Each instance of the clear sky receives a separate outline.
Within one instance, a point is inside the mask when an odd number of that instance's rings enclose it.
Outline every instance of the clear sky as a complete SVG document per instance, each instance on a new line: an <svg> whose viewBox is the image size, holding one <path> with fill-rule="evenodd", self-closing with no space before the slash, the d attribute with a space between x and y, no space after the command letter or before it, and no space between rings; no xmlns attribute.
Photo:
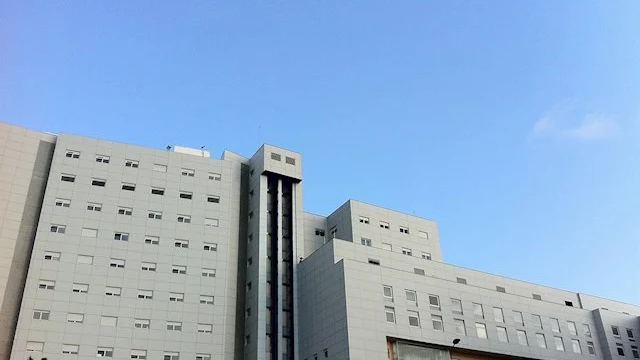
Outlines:
<svg viewBox="0 0 640 360"><path fill-rule="evenodd" d="M225 147L250 157L263 141L303 153L305 210L326 215L350 197L438 221L445 262L534 282L640 304L640 1L443 0L397 1L5 1L0 1L0 120L39 130L66 132L161 148L169 144L208 148L217 157Z"/></svg>

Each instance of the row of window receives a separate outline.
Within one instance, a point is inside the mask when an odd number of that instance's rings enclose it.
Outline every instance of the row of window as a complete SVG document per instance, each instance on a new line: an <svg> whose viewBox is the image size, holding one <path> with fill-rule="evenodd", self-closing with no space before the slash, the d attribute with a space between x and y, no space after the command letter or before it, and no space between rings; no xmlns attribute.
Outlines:
<svg viewBox="0 0 640 360"><path fill-rule="evenodd" d="M617 326L612 325L611 328L612 333L615 338L621 338L621 335L619 327ZM635 341L635 335L634 337L633 329L627 328L626 329L626 333L629 341Z"/></svg>
<svg viewBox="0 0 640 360"><path fill-rule="evenodd" d="M71 207L71 200L63 198L56 198L54 204L58 207L67 208ZM86 210L90 211L101 212L104 206L101 203L89 202L87 204ZM122 215L132 215L133 210L132 208L119 206L117 209L117 214ZM207 195L207 203L220 203L220 197L216 195ZM193 195L191 192L185 192L181 191L179 197L185 199L191 200ZM165 190L161 190L163 195ZM148 212L152 212L151 210Z"/></svg>
<svg viewBox="0 0 640 360"><path fill-rule="evenodd" d="M67 226L63 224L50 224L50 232L54 233L65 234L66 232ZM97 238L98 233L98 229L86 228L82 228L81 232L81 236L88 237ZM114 232L114 240L123 241L128 241L131 234L124 232ZM210 227L219 227L219 219L207 218L205 221L205 226ZM160 243L158 237L154 236L145 236L145 243L156 244ZM186 215L178 215L177 221L184 223L191 223L191 217ZM187 246L180 246L176 245L176 247L189 247Z"/></svg>
<svg viewBox="0 0 640 360"><path fill-rule="evenodd" d="M370 218L365 216L359 216L359 222L363 224L370 224ZM383 229L390 229L390 224L387 222L383 221L379 221L379 227ZM398 226L399 232L406 234L409 234L410 232L409 228L404 226ZM424 231L418 231L418 236L422 238L429 239L429 235L428 232Z"/></svg>
<svg viewBox="0 0 640 360"><path fill-rule="evenodd" d="M291 157L285 156L285 163L290 165L294 165L296 164L295 160L296 159ZM281 155L277 153L271 152L271 158L272 160L281 161Z"/></svg>
<svg viewBox="0 0 640 360"><path fill-rule="evenodd" d="M70 355L75 355L79 354L80 345L74 344L63 344L61 348L61 354ZM27 341L26 348L26 352L43 352L44 346L44 342ZM97 347L96 356L99 357L113 358L114 354L114 349L111 347ZM147 350L133 349L130 353L130 358L133 359L143 360L147 359ZM180 360L180 352L164 351L163 360ZM195 360L211 360L211 354L196 353Z"/></svg>
<svg viewBox="0 0 640 360"><path fill-rule="evenodd" d="M57 281L41 279L38 282L38 289L47 290L55 290L56 282ZM105 286L104 295L120 297L122 294L122 287ZM137 289L137 298L142 299L153 299L154 295L154 290ZM89 284L73 283L72 288L72 292L77 293L88 293L89 289ZM183 293L170 292L168 299L169 301L184 302L185 294ZM214 297L211 295L199 295L199 303L202 304L213 305L214 301Z"/></svg>
<svg viewBox="0 0 640 360"><path fill-rule="evenodd" d="M95 156L95 161L98 163L108 164L111 160L110 156L106 155L99 155L99 154ZM72 150L67 150L65 154L66 158L79 159L81 154L80 151ZM131 168L139 168L139 160L125 159L124 166ZM195 169L181 168L181 176L194 177L195 175ZM153 171L162 172L167 172L167 165L153 163ZM209 172L208 175L209 180L221 181L221 174Z"/></svg>
<svg viewBox="0 0 640 360"><path fill-rule="evenodd" d="M361 245L372 247L372 239L362 237L360 241ZM401 249L402 254L410 256L413 256L413 252L411 248L403 247ZM388 243L382 242L382 249L390 251L394 251L391 249L393 249L392 244ZM425 252L421 252L421 258L427 260L431 260L432 258L430 253Z"/></svg>

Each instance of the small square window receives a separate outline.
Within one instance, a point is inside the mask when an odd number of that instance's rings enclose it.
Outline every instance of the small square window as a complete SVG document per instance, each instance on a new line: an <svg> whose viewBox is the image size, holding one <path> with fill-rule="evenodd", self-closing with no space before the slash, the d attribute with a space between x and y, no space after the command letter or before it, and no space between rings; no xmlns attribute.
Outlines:
<svg viewBox="0 0 640 360"><path fill-rule="evenodd" d="M441 309L440 305L439 296L435 295L430 295L428 296L429 300L429 305L432 310L435 310L440 311Z"/></svg>
<svg viewBox="0 0 640 360"><path fill-rule="evenodd" d="M125 162L125 167L136 168L140 167L139 166L139 162L136 160L131 160L127 159Z"/></svg>
<svg viewBox="0 0 640 360"><path fill-rule="evenodd" d="M281 155L277 153L273 153L272 151L271 156L271 158L272 160L281 161Z"/></svg>
<svg viewBox="0 0 640 360"><path fill-rule="evenodd" d="M387 285L383 285L383 296L387 299L391 301L393 301L393 291L392 287Z"/></svg>
<svg viewBox="0 0 640 360"><path fill-rule="evenodd" d="M401 226L400 225L399 230L402 233L409 234L409 228Z"/></svg>
<svg viewBox="0 0 640 360"><path fill-rule="evenodd" d="M571 301L565 301L565 305L568 306L573 307L573 302Z"/></svg>
<svg viewBox="0 0 640 360"><path fill-rule="evenodd" d="M620 334L618 326L611 326L612 332L615 337L620 337Z"/></svg>
<svg viewBox="0 0 640 360"><path fill-rule="evenodd" d="M433 315L432 313L431 317L432 321L432 326L434 331L444 331L442 316L438 315Z"/></svg>
<svg viewBox="0 0 640 360"><path fill-rule="evenodd" d="M296 163L296 162L295 158L289 157L285 157L285 162L290 165L295 165Z"/></svg>
<svg viewBox="0 0 640 360"><path fill-rule="evenodd" d="M359 222L365 224L369 224L370 222L369 218L368 217L360 216L359 218Z"/></svg>
<svg viewBox="0 0 640 360"><path fill-rule="evenodd" d="M75 182L76 175L66 174L62 174L61 177L61 181L68 182Z"/></svg>
<svg viewBox="0 0 640 360"><path fill-rule="evenodd" d="M108 164L110 162L110 158L109 156L101 155L96 155L95 161L98 163Z"/></svg>
<svg viewBox="0 0 640 360"><path fill-rule="evenodd" d="M385 307L385 311L386 321L390 323L395 323L395 309L392 307Z"/></svg>
<svg viewBox="0 0 640 360"><path fill-rule="evenodd" d="M631 349L633 357L633 358L638 359L640 359L640 352L639 354L637 346L631 346L632 350Z"/></svg>
<svg viewBox="0 0 640 360"><path fill-rule="evenodd" d="M410 256L412 255L412 250L409 248L407 248L403 247L402 250L402 254Z"/></svg>
<svg viewBox="0 0 640 360"><path fill-rule="evenodd" d="M416 311L412 311L410 310L406 313L408 313L409 326L416 327L420 327L420 322L419 313Z"/></svg>

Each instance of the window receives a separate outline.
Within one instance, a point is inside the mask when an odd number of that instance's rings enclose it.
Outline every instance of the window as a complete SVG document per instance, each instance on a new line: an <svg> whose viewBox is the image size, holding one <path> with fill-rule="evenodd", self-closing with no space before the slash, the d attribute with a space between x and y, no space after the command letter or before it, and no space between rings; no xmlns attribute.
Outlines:
<svg viewBox="0 0 640 360"><path fill-rule="evenodd" d="M166 352L165 350L163 360L179 360L179 353L177 352Z"/></svg>
<svg viewBox="0 0 640 360"><path fill-rule="evenodd" d="M101 316L101 320L100 324L103 326L108 326L113 327L117 326L117 317L111 316Z"/></svg>
<svg viewBox="0 0 640 360"><path fill-rule="evenodd" d="M205 277L215 277L216 275L216 271L215 269L203 268L201 272L202 276Z"/></svg>
<svg viewBox="0 0 640 360"><path fill-rule="evenodd" d="M363 238L361 238L361 245L370 246L368 247L372 246L372 244L371 239Z"/></svg>
<svg viewBox="0 0 640 360"><path fill-rule="evenodd" d="M162 219L162 212L150 210L148 212L148 218L151 219Z"/></svg>
<svg viewBox="0 0 640 360"><path fill-rule="evenodd" d="M218 227L219 225L219 221L218 219L210 218L205 218L204 225L205 223L205 227Z"/></svg>
<svg viewBox="0 0 640 360"><path fill-rule="evenodd" d="M126 207L118 207L117 214L121 215L125 215L130 216L132 215L132 208Z"/></svg>
<svg viewBox="0 0 640 360"><path fill-rule="evenodd" d="M84 319L84 314L74 313L68 313L67 316L67 321L71 323L83 323Z"/></svg>
<svg viewBox="0 0 640 360"><path fill-rule="evenodd" d="M221 174L217 173L209 173L208 175L208 179L210 180L221 181Z"/></svg>
<svg viewBox="0 0 640 360"><path fill-rule="evenodd" d="M633 330L629 328L626 328L626 332L629 339L633 341L635 339L634 337Z"/></svg>
<svg viewBox="0 0 640 360"><path fill-rule="evenodd" d="M556 333L560 333L560 328L558 319L554 318L550 318L551 325L552 329L552 332Z"/></svg>
<svg viewBox="0 0 640 360"><path fill-rule="evenodd" d="M395 309L392 307L385 306L385 313L386 321L389 323L395 323Z"/></svg>
<svg viewBox="0 0 640 360"><path fill-rule="evenodd" d="M45 280L39 280L38 287L39 289L50 290L54 290L55 288L55 281Z"/></svg>
<svg viewBox="0 0 640 360"><path fill-rule="evenodd" d="M109 358L113 357L113 348L103 347L98 347L97 350L97 357L109 357Z"/></svg>
<svg viewBox="0 0 640 360"><path fill-rule="evenodd" d="M26 351L29 352L42 352L43 350L44 343L42 342L27 341L26 346Z"/></svg>
<svg viewBox="0 0 640 360"><path fill-rule="evenodd" d="M179 198L184 199L186 199L191 200L193 196L193 193L189 192L181 191L179 193Z"/></svg>
<svg viewBox="0 0 640 360"><path fill-rule="evenodd" d="M81 236L86 237L91 237L96 238L97 236L97 229L95 229L83 228L81 232Z"/></svg>
<svg viewBox="0 0 640 360"><path fill-rule="evenodd" d="M585 336L589 337L593 336L591 334L590 326L587 324L583 324L583 330L585 334Z"/></svg>
<svg viewBox="0 0 640 360"><path fill-rule="evenodd" d="M467 280L465 278L457 277L456 280L457 283L463 284L467 284Z"/></svg>
<svg viewBox="0 0 640 360"><path fill-rule="evenodd" d="M93 211L100 212L102 207L102 204L96 203L88 203L87 206L87 210L89 211Z"/></svg>
<svg viewBox="0 0 640 360"><path fill-rule="evenodd" d="M121 296L121 289L120 287L116 287L106 286L105 289L105 295L110 296Z"/></svg>
<svg viewBox="0 0 640 360"><path fill-rule="evenodd" d="M50 311L46 310L34 310L33 317L33 319L42 320L49 320L50 315Z"/></svg>
<svg viewBox="0 0 640 360"><path fill-rule="evenodd" d="M496 326L498 340L501 342L508 343L508 337L506 328L498 326L497 328Z"/></svg>
<svg viewBox="0 0 640 360"><path fill-rule="evenodd" d="M423 260L424 259L427 260L431 260L432 258L431 254L430 253L422 252L421 256Z"/></svg>
<svg viewBox="0 0 640 360"><path fill-rule="evenodd" d="M151 271L155 272L156 270L156 263L150 262L142 262L141 267L142 270L147 271Z"/></svg>
<svg viewBox="0 0 640 360"><path fill-rule="evenodd" d="M335 226L330 229L330 238L332 239L337 237L337 226L336 228Z"/></svg>
<svg viewBox="0 0 640 360"><path fill-rule="evenodd" d="M390 226L388 222L380 221L379 224L380 228L387 229L389 229Z"/></svg>
<svg viewBox="0 0 640 360"><path fill-rule="evenodd" d="M360 216L359 218L359 222L365 224L369 224L370 222L369 218L368 217Z"/></svg>
<svg viewBox="0 0 640 360"><path fill-rule="evenodd" d="M419 314L417 311L413 311L409 310L408 313L409 325L413 327L420 327L420 323Z"/></svg>
<svg viewBox="0 0 640 360"><path fill-rule="evenodd" d="M565 305L568 306L573 307L573 305L572 301L565 301Z"/></svg>
<svg viewBox="0 0 640 360"><path fill-rule="evenodd" d="M45 260L60 261L61 253L59 252L45 251L44 258Z"/></svg>
<svg viewBox="0 0 640 360"><path fill-rule="evenodd" d="M325 235L325 231L322 229L320 229L316 228L315 231L315 235L317 236L324 237Z"/></svg>
<svg viewBox="0 0 640 360"><path fill-rule="evenodd" d="M134 319L134 326L135 328L144 329L148 329L150 326L150 320L148 319Z"/></svg>
<svg viewBox="0 0 640 360"><path fill-rule="evenodd" d="M69 344L63 344L62 347L62 354L66 354L77 355L79 351L79 345Z"/></svg>
<svg viewBox="0 0 640 360"><path fill-rule="evenodd" d="M542 323L540 315L532 314L531 316L533 324L536 327L542 329Z"/></svg>
<svg viewBox="0 0 640 360"><path fill-rule="evenodd" d="M577 336L577 330L575 322L571 321L567 321L567 326L570 334L576 336Z"/></svg>
<svg viewBox="0 0 640 360"><path fill-rule="evenodd" d="M587 341L587 349L589 354L592 355L596 355L594 343L590 341Z"/></svg>
<svg viewBox="0 0 640 360"><path fill-rule="evenodd" d="M76 261L79 264L86 264L90 265L93 264L93 256L89 255L78 255L78 257Z"/></svg>
<svg viewBox="0 0 640 360"><path fill-rule="evenodd" d="M452 313L455 315L463 315L463 312L461 300L452 298L451 300L452 308Z"/></svg>
<svg viewBox="0 0 640 360"><path fill-rule="evenodd" d="M182 322L179 322L167 321L166 329L170 331L181 331L182 329Z"/></svg>
<svg viewBox="0 0 640 360"><path fill-rule="evenodd" d="M506 292L506 289L504 287L500 286L496 286L496 291L504 293Z"/></svg>
<svg viewBox="0 0 640 360"><path fill-rule="evenodd" d="M105 187L106 185L106 180L104 179L99 179L93 178L91 182L91 185L101 187Z"/></svg>
<svg viewBox="0 0 640 360"><path fill-rule="evenodd" d="M164 196L165 190L164 188L151 188L151 194L156 195Z"/></svg>
<svg viewBox="0 0 640 360"><path fill-rule="evenodd" d="M513 316L514 322L518 325L524 325L524 322L522 312L518 311L513 311Z"/></svg>
<svg viewBox="0 0 640 360"><path fill-rule="evenodd" d="M122 190L131 191L135 191L136 185L131 183L122 183Z"/></svg>
<svg viewBox="0 0 640 360"><path fill-rule="evenodd" d="M110 162L110 158L109 156L101 155L96 155L95 161L98 163L102 163L107 164Z"/></svg>
<svg viewBox="0 0 640 360"><path fill-rule="evenodd" d="M251 266L252 264L252 257L249 257L247 260L247 266Z"/></svg>
<svg viewBox="0 0 640 360"><path fill-rule="evenodd" d="M615 337L620 337L620 334L618 326L611 326L612 332Z"/></svg>
<svg viewBox="0 0 640 360"><path fill-rule="evenodd" d="M204 243L203 246L203 250L208 251L217 251L217 244L215 243Z"/></svg>
<svg viewBox="0 0 640 360"><path fill-rule="evenodd" d="M494 317L494 321L499 323L503 323L505 322L504 319L503 311L501 308L495 307L493 309Z"/></svg>
<svg viewBox="0 0 640 360"><path fill-rule="evenodd" d="M546 345L545 335L541 333L536 333L536 341L539 348L544 348L548 347Z"/></svg>
<svg viewBox="0 0 640 360"><path fill-rule="evenodd" d="M129 234L127 233L120 232L116 232L114 235L114 240L121 241L128 241L129 239Z"/></svg>
<svg viewBox="0 0 640 360"><path fill-rule="evenodd" d="M581 354L581 348L579 340L575 339L571 339L572 349L573 352L576 353Z"/></svg>
<svg viewBox="0 0 640 360"><path fill-rule="evenodd" d="M429 300L429 305L432 310L436 310L439 311L441 310L439 298L437 295L430 295L428 296Z"/></svg>
<svg viewBox="0 0 640 360"><path fill-rule="evenodd" d="M383 285L383 296L387 299L393 301L393 290L391 286Z"/></svg>
<svg viewBox="0 0 640 360"><path fill-rule="evenodd" d="M145 244L159 245L159 237L155 236L146 235L145 238Z"/></svg>
<svg viewBox="0 0 640 360"><path fill-rule="evenodd" d="M68 199L56 198L55 201L55 206L64 207L70 207L70 202L72 202Z"/></svg>
<svg viewBox="0 0 640 360"><path fill-rule="evenodd" d="M295 158L290 157L286 156L285 158L285 162L290 165L295 165L296 161L295 163Z"/></svg>
<svg viewBox="0 0 640 360"><path fill-rule="evenodd" d="M477 337L481 339L487 339L487 335L486 326L484 323L475 323L476 329Z"/></svg>
<svg viewBox="0 0 640 360"><path fill-rule="evenodd" d="M68 158L79 159L80 155L80 153L79 151L71 150L67 150L65 154L66 157Z"/></svg>
<svg viewBox="0 0 640 360"><path fill-rule="evenodd" d="M58 225L52 224L50 227L50 232L64 234L66 231L66 226L64 225Z"/></svg>
<svg viewBox="0 0 640 360"><path fill-rule="evenodd" d="M410 256L412 255L412 250L408 248L404 248L403 246L402 250L402 254Z"/></svg>
<svg viewBox="0 0 640 360"><path fill-rule="evenodd" d="M554 341L556 349L556 350L560 351L564 351L565 350L564 347L563 339L562 338L558 336L554 336Z"/></svg>
<svg viewBox="0 0 640 360"><path fill-rule="evenodd" d="M640 353L638 351L638 347L636 346L631 346L632 352L633 357L637 359L640 358Z"/></svg>
<svg viewBox="0 0 640 360"><path fill-rule="evenodd" d="M392 251L392 245L388 243L384 243L383 241L382 245L382 249L390 251Z"/></svg>
<svg viewBox="0 0 640 360"><path fill-rule="evenodd" d="M220 203L220 197L215 195L208 195L207 198L207 202L212 203ZM323 234L322 236L324 236ZM324 235L324 232L323 233Z"/></svg>
<svg viewBox="0 0 640 360"><path fill-rule="evenodd" d="M616 343L617 352L619 356L625 356L623 345L624 344L618 343Z"/></svg>
<svg viewBox="0 0 640 360"><path fill-rule="evenodd" d="M153 164L153 171L159 172L163 172L166 173L167 171L167 167L166 165L158 164Z"/></svg>
<svg viewBox="0 0 640 360"><path fill-rule="evenodd" d="M68 182L75 182L76 175L66 174L62 174L61 177L61 181Z"/></svg>
<svg viewBox="0 0 640 360"><path fill-rule="evenodd" d="M436 331L444 331L443 322L442 317L439 315L433 315L432 313L431 317L433 330Z"/></svg>
<svg viewBox="0 0 640 360"><path fill-rule="evenodd" d="M211 355L209 354L196 353L196 357L195 360L211 360ZM284 356L283 357L284 359Z"/></svg>
<svg viewBox="0 0 640 360"><path fill-rule="evenodd" d="M200 304L204 304L213 305L214 303L214 298L213 296L205 295L200 295Z"/></svg>
<svg viewBox="0 0 640 360"><path fill-rule="evenodd" d="M137 296L140 299L153 299L153 291L151 290L146 290L138 289Z"/></svg>
<svg viewBox="0 0 640 360"><path fill-rule="evenodd" d="M124 268L125 266L125 260L123 259L117 259L111 258L109 264L110 267L115 268Z"/></svg>
<svg viewBox="0 0 640 360"><path fill-rule="evenodd" d="M466 336L466 331L465 324L464 320L460 319L453 319L455 330L456 333L461 335Z"/></svg>
<svg viewBox="0 0 640 360"><path fill-rule="evenodd" d="M194 177L195 173L195 170L191 169L188 169L182 168L181 173L182 176L193 177Z"/></svg>
<svg viewBox="0 0 640 360"><path fill-rule="evenodd" d="M178 215L177 217L177 221L181 223L191 223L191 217L188 215Z"/></svg>
<svg viewBox="0 0 640 360"><path fill-rule="evenodd" d="M273 153L272 151L271 156L271 158L272 160L281 161L281 155L277 153Z"/></svg>
<svg viewBox="0 0 640 360"><path fill-rule="evenodd" d="M473 311L474 317L481 319L484 319L484 315L483 308L482 304L477 303L473 303Z"/></svg>
<svg viewBox="0 0 640 360"><path fill-rule="evenodd" d="M137 160L133 160L127 159L125 162L125 167L136 168L140 167L139 166L139 162Z"/></svg>
<svg viewBox="0 0 640 360"><path fill-rule="evenodd" d="M176 265L172 265L172 273L177 274L186 274L186 266Z"/></svg>
<svg viewBox="0 0 640 360"><path fill-rule="evenodd" d="M147 351L145 350L138 350L134 349L132 350L131 351L131 356L130 354L131 359L134 359L145 360L147 356Z"/></svg>
<svg viewBox="0 0 640 360"><path fill-rule="evenodd" d="M542 300L542 299L541 295L537 294L532 294L533 299L538 300Z"/></svg>
<svg viewBox="0 0 640 360"><path fill-rule="evenodd" d="M409 234L409 228L401 226L400 225L399 230L402 233Z"/></svg>
<svg viewBox="0 0 640 360"><path fill-rule="evenodd" d="M528 346L528 341L526 333L526 331L517 329L519 330L516 330L517 340L518 338L518 343L523 346Z"/></svg>
<svg viewBox="0 0 640 360"><path fill-rule="evenodd" d="M77 293L88 293L89 285L87 284L77 283L73 283L72 288L72 292Z"/></svg>
<svg viewBox="0 0 640 360"><path fill-rule="evenodd" d="M420 275L424 276L425 274L425 270L423 269L418 268L414 268L414 273Z"/></svg>
<svg viewBox="0 0 640 360"><path fill-rule="evenodd" d="M208 324L198 323L197 327L197 331L200 333L212 333L212 324Z"/></svg>

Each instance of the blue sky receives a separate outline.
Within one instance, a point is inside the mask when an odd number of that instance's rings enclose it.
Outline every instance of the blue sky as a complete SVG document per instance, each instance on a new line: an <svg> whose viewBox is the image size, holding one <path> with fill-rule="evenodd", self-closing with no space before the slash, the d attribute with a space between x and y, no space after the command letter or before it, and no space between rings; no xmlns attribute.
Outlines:
<svg viewBox="0 0 640 360"><path fill-rule="evenodd" d="M226 148L249 156L264 142L296 150L304 155L305 210L326 215L349 197L437 220L446 262L520 279L640 304L640 1L373 1L197 1L181 2L135 1L31 2L7 0L0 3L0 120L40 130L72 133L162 148L169 143L195 147L204 145L217 156Z"/></svg>

